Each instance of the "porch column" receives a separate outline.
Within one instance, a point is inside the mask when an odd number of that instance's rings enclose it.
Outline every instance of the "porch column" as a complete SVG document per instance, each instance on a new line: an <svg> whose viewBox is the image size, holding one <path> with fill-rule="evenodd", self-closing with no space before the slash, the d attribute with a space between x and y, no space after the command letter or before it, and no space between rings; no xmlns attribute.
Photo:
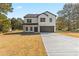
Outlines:
<svg viewBox="0 0 79 59"><path fill-rule="evenodd" d="M40 34L40 26L38 26L38 31Z"/></svg>
<svg viewBox="0 0 79 59"><path fill-rule="evenodd" d="M33 33L34 31L34 26L32 26L33 28Z"/></svg>

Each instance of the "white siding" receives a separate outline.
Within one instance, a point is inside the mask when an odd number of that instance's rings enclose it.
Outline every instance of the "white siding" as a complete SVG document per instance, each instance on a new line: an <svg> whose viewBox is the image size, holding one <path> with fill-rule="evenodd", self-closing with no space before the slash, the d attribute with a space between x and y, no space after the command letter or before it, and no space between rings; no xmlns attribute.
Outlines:
<svg viewBox="0 0 79 59"><path fill-rule="evenodd" d="M37 26L38 28L38 32L40 32L40 26L54 26L54 33L56 30L56 17L53 15L47 12L46 14L49 16L47 16L44 14L39 15L38 18L24 18L24 23L27 23L27 19L32 19L32 23L38 23L38 25L30 25L33 27ZM26 27L31 27L28 25L23 25L23 28L26 33ZM40 22L40 18L45 18L45 22ZM52 18L52 22L50 22L50 18ZM34 28L33 31L34 33ZM29 31L28 30L28 32L29 32Z"/></svg>
<svg viewBox="0 0 79 59"><path fill-rule="evenodd" d="M32 23L38 23L38 22L37 18L24 18L24 23L27 23L27 19L32 19Z"/></svg>
<svg viewBox="0 0 79 59"><path fill-rule="evenodd" d="M49 16L47 16L43 14L41 14L38 18L39 27L40 26L55 26L56 17L50 14L47 15ZM45 21L46 22L40 22L40 18L46 18ZM50 22L49 18L52 18L52 22Z"/></svg>

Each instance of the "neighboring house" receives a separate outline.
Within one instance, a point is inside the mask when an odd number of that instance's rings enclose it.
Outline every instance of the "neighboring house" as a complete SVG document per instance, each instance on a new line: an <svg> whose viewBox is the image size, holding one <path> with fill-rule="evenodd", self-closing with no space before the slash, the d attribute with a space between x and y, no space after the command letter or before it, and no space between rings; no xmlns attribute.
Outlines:
<svg viewBox="0 0 79 59"><path fill-rule="evenodd" d="M28 14L24 16L24 21L23 28L24 32L55 32L56 30L56 15L53 14L47 11L46 12L39 14Z"/></svg>

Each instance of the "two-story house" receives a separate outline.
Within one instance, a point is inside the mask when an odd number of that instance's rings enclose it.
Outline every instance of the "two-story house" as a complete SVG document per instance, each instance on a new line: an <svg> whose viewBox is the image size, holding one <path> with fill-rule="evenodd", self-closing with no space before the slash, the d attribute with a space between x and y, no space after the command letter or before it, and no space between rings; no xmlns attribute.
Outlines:
<svg viewBox="0 0 79 59"><path fill-rule="evenodd" d="M53 14L47 11L46 12L39 14L28 14L24 16L24 21L23 28L24 32L55 32L56 30L56 15Z"/></svg>

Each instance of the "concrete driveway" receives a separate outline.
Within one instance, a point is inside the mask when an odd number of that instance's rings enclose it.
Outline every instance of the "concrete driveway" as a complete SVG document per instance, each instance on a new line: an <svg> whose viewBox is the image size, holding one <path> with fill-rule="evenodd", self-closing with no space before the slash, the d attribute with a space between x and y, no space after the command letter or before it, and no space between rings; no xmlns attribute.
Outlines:
<svg viewBox="0 0 79 59"><path fill-rule="evenodd" d="M79 38L78 38L67 36L62 35L58 33L41 33L41 34L43 41L45 47L48 55L51 56L78 56L79 54Z"/></svg>

